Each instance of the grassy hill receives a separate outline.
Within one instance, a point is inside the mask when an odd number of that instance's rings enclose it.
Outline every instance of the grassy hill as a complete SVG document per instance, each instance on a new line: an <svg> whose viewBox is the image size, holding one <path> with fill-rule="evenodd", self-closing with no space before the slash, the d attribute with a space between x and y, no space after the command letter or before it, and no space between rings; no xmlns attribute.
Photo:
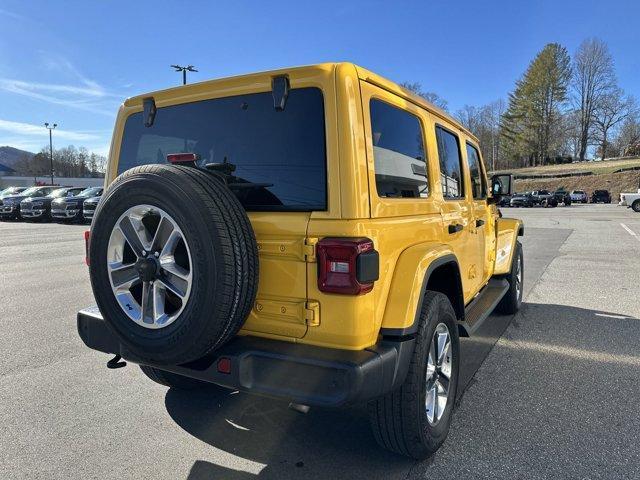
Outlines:
<svg viewBox="0 0 640 480"><path fill-rule="evenodd" d="M596 161L517 169L507 171L514 174L516 178L516 191L521 192L541 189L554 190L561 188L568 190L583 190L590 194L597 189L605 189L611 192L613 201L618 201L620 192L635 192L639 189L640 177L640 170L612 173L620 169L631 168L640 168L640 157ZM538 178L517 178L520 176L541 176Z"/></svg>

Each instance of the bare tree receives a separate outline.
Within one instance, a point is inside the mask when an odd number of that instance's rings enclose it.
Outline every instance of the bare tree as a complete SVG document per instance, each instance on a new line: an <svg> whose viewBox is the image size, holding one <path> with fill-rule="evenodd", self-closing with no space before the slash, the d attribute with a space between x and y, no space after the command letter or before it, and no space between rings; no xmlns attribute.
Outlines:
<svg viewBox="0 0 640 480"><path fill-rule="evenodd" d="M417 82L402 82L400 86L422 97L431 103L440 108L446 111L448 110L448 102L437 94L433 92L427 92L423 91L421 83Z"/></svg>
<svg viewBox="0 0 640 480"><path fill-rule="evenodd" d="M621 156L630 155L640 155L640 112L636 109L631 115L627 117L621 126L618 134L613 143L617 155Z"/></svg>
<svg viewBox="0 0 640 480"><path fill-rule="evenodd" d="M608 152L609 145L608 141L613 129L627 118L632 115L635 110L635 103L632 97L625 97L623 91L619 88L614 88L601 97L594 110L593 119L595 137L599 144L601 158L603 161Z"/></svg>
<svg viewBox="0 0 640 480"><path fill-rule="evenodd" d="M574 57L573 76L573 93L575 108L579 113L579 144L578 157L582 162L585 158L588 146L592 143L594 113L601 99L615 87L615 77L612 58L606 45L603 41L594 38L583 41L579 47Z"/></svg>

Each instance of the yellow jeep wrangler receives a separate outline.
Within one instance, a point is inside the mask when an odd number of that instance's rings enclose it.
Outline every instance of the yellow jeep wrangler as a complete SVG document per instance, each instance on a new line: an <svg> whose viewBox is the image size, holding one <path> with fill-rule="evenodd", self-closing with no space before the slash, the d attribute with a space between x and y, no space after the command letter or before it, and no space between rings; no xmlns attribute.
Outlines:
<svg viewBox="0 0 640 480"><path fill-rule="evenodd" d="M87 238L87 260L97 306L78 312L78 332L88 347L115 355L108 367L124 366L121 358L138 364L152 380L174 388L197 388L207 384L285 399L296 404L333 407L368 401L375 438L387 449L416 458L426 458L442 444L448 432L460 368L459 336L470 336L495 308L507 315L519 309L522 296L523 256L517 237L524 232L520 221L500 217L496 200L513 189L510 175L494 177L489 187L477 139L446 113L393 83L350 62L286 69L204 82L141 95L124 101L117 117L106 178L107 190L97 209Z"/></svg>

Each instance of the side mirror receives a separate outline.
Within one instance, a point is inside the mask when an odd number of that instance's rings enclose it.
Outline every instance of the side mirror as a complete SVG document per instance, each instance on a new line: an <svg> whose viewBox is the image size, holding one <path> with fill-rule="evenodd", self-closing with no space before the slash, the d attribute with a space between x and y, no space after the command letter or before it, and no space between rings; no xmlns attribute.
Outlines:
<svg viewBox="0 0 640 480"><path fill-rule="evenodd" d="M501 174L492 176L491 181L491 192L493 197L498 197L508 195L513 195L514 191L514 180L512 174Z"/></svg>

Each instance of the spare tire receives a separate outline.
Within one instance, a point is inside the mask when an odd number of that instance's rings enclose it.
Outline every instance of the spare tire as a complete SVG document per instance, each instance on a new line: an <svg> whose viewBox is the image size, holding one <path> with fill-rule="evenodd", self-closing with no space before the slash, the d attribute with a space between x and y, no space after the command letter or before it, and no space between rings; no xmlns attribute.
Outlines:
<svg viewBox="0 0 640 480"><path fill-rule="evenodd" d="M128 351L143 360L158 365L175 365L199 359L221 346L236 334L248 316L255 301L258 283L258 257L256 240L251 224L240 202L219 177L211 173L190 167L170 165L145 165L128 170L118 177L107 190L94 215L90 240L90 279L95 298L103 317Z"/></svg>

